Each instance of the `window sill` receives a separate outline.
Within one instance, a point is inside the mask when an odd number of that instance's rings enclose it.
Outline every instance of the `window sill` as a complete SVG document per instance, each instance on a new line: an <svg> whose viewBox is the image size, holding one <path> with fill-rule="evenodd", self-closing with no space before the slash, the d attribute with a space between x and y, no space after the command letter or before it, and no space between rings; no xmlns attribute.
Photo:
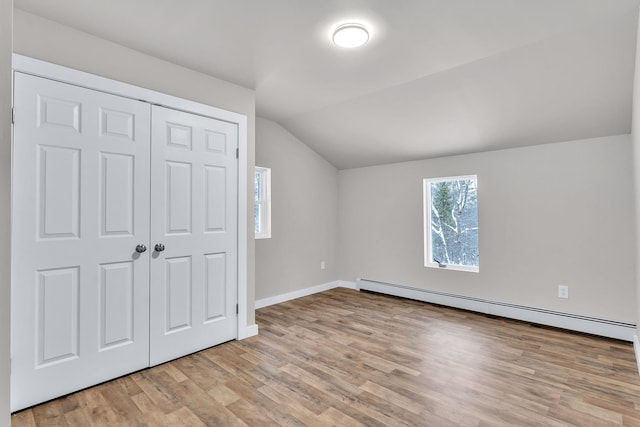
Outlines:
<svg viewBox="0 0 640 427"><path fill-rule="evenodd" d="M431 262L426 262L425 267L438 269L443 270L453 270L457 271L470 272L479 273L479 267L470 266L466 266L453 264L439 264Z"/></svg>

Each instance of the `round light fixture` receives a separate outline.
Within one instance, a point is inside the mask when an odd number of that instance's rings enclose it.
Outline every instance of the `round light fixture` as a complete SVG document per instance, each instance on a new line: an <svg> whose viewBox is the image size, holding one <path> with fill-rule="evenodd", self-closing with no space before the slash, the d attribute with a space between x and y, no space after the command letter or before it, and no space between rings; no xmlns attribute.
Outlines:
<svg viewBox="0 0 640 427"><path fill-rule="evenodd" d="M364 45L369 39L369 34L365 27L359 24L349 23L348 24L344 24L335 29L333 36L333 41L337 46L345 48L355 48Z"/></svg>

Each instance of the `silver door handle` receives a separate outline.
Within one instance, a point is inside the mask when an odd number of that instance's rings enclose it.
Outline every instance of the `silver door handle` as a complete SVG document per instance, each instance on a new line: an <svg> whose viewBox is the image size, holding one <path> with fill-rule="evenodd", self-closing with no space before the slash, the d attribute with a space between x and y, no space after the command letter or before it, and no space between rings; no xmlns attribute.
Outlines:
<svg viewBox="0 0 640 427"><path fill-rule="evenodd" d="M143 244L140 244L135 247L136 252L141 253L145 252L147 249L147 247Z"/></svg>
<svg viewBox="0 0 640 427"><path fill-rule="evenodd" d="M165 250L165 248L164 244L160 243L157 243L154 248L156 252L161 252Z"/></svg>

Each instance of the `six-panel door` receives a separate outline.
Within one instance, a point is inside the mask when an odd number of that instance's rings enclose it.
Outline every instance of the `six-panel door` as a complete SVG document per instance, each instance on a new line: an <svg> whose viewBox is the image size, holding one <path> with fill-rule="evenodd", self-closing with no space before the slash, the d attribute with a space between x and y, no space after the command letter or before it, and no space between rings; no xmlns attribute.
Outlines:
<svg viewBox="0 0 640 427"><path fill-rule="evenodd" d="M236 159L237 137L237 125L153 105L152 114L152 161L151 234L152 238L151 289L151 311L150 362L152 366L235 338L237 334L236 310L237 292L237 163ZM154 250L155 244L163 244L164 251Z"/></svg>
<svg viewBox="0 0 640 427"><path fill-rule="evenodd" d="M237 264L237 125L156 106L142 102L16 72L14 142L12 268L12 412L118 376L236 338Z"/></svg>
<svg viewBox="0 0 640 427"><path fill-rule="evenodd" d="M149 241L149 206L150 106L144 103L23 74L15 73L15 100L12 251L12 411L148 366L149 326L148 308L149 288L149 255L135 252L136 244Z"/></svg>

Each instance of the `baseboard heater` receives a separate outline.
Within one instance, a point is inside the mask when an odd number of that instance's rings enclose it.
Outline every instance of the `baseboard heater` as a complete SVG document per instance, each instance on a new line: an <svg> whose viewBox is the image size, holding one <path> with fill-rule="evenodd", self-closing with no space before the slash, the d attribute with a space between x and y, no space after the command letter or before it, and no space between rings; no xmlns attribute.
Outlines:
<svg viewBox="0 0 640 427"><path fill-rule="evenodd" d="M633 342L636 331L636 325L632 324L584 316L570 314L548 310L487 300L389 283L361 278L356 281L358 289L395 296L488 314L550 326L581 332Z"/></svg>

